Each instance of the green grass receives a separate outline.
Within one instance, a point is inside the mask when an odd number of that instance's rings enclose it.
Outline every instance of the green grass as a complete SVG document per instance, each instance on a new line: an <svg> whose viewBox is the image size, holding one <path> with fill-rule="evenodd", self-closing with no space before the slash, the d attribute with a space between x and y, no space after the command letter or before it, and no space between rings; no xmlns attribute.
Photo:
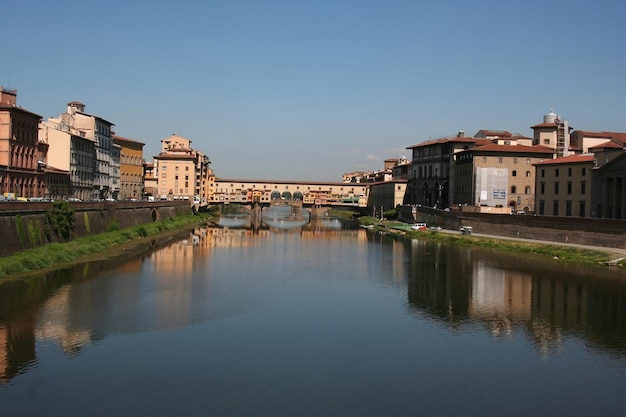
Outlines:
<svg viewBox="0 0 626 417"><path fill-rule="evenodd" d="M524 242L504 239L480 237L470 235L454 234L429 230L421 231L414 231L406 224L395 222L374 222L370 217L362 224L375 224L374 230L384 231L401 235L414 239L421 239L456 245L490 248L510 252L521 253L549 258L554 260L597 265L612 260L611 248L607 248L606 252L553 244L544 244ZM626 268L626 259L616 263L615 267Z"/></svg>
<svg viewBox="0 0 626 417"><path fill-rule="evenodd" d="M7 257L0 258L0 279L32 272L53 267L60 264L73 261L85 256L104 251L114 246L136 239L158 234L165 231L179 229L194 224L205 222L211 215L202 213L194 215L179 216L163 221L151 223L84 237L65 243L51 243L44 246L26 250Z"/></svg>

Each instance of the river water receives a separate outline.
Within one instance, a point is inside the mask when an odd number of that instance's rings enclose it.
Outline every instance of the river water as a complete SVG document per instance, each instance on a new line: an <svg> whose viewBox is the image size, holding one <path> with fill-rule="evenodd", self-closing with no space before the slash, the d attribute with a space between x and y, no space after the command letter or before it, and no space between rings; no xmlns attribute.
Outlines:
<svg viewBox="0 0 626 417"><path fill-rule="evenodd" d="M487 416L617 416L626 413L626 273L601 267L589 268L483 249L450 246L422 240L408 240L359 229L342 229L337 221L293 230L257 230L221 228L199 229L184 239L142 255L128 255L127 259L84 264L40 278L6 282L0 286L0 416Z"/></svg>

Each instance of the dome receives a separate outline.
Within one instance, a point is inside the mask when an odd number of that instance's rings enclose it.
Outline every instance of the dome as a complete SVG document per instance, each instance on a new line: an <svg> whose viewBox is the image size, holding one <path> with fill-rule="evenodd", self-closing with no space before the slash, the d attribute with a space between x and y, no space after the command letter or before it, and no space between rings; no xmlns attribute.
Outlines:
<svg viewBox="0 0 626 417"><path fill-rule="evenodd" d="M544 116L544 123L556 123L558 116L554 113L552 109L551 108L550 113Z"/></svg>

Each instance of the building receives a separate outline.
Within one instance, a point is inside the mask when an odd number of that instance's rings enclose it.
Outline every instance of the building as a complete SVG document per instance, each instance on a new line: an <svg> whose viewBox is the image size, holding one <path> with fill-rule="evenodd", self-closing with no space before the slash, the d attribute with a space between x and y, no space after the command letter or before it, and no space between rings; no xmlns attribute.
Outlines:
<svg viewBox="0 0 626 417"><path fill-rule="evenodd" d="M604 147L612 147L618 150L623 150L626 139L626 133L616 132L598 132L575 130L570 134L572 147L579 149L584 153L593 152L593 148Z"/></svg>
<svg viewBox="0 0 626 417"><path fill-rule="evenodd" d="M404 200L407 184L407 179L393 179L388 181L373 183L369 185L369 196L367 206L372 209L372 213L380 213L397 207L404 204Z"/></svg>
<svg viewBox="0 0 626 417"><path fill-rule="evenodd" d="M142 199L144 196L144 168L143 149L144 143L119 136L113 136L113 144L120 147L120 186L119 199Z"/></svg>
<svg viewBox="0 0 626 417"><path fill-rule="evenodd" d="M509 212L524 211L533 213L535 205L535 169L533 164L553 157L553 149L543 146L503 145L489 143L456 154L454 172L455 179L453 192L455 200L459 203L474 206L501 207L508 207Z"/></svg>
<svg viewBox="0 0 626 417"><path fill-rule="evenodd" d="M41 134L45 140L53 140L53 135L58 136L51 131L56 130L70 135L70 140L57 138L63 145L50 153L61 153L62 162L54 162L63 166L54 166L62 170L66 165L65 158L70 157L71 193L76 197L83 199L92 198L96 199L115 198L119 192L119 148L113 147L112 134L112 123L102 118L85 113L85 105L76 101L67 104L67 109L65 113L61 113L58 118L50 118L44 125ZM88 196L85 196L84 187L88 183L93 184ZM77 138L83 138L93 143L91 145Z"/></svg>
<svg viewBox="0 0 626 417"><path fill-rule="evenodd" d="M151 198L156 198L158 195L158 179L155 175L154 163L144 162L143 169L144 189L144 193L146 197Z"/></svg>
<svg viewBox="0 0 626 417"><path fill-rule="evenodd" d="M593 210L592 215L595 217L615 219L626 219L626 147L618 156L611 159L606 163L600 166L596 167L592 170L592 204Z"/></svg>
<svg viewBox="0 0 626 417"><path fill-rule="evenodd" d="M464 136L464 132L460 131L457 136L432 140L417 144L406 148L412 150L411 173L408 181L406 203L442 208L449 207L452 203L457 203L452 192L453 173L452 169L455 154L485 144L490 144L491 140Z"/></svg>
<svg viewBox="0 0 626 417"><path fill-rule="evenodd" d="M195 196L210 202L213 198L213 191L215 187L215 180L208 156L201 152L191 148L191 140L174 134L170 137L162 140L162 152L154 157L153 174L157 181L157 194L160 200L191 200Z"/></svg>
<svg viewBox="0 0 626 417"><path fill-rule="evenodd" d="M540 145L552 148L557 158L570 155L572 153L581 153L585 150L572 147L570 141L570 129L568 121L563 119L552 111L543 117L543 123L531 126L534 132L533 139L533 145Z"/></svg>
<svg viewBox="0 0 626 417"><path fill-rule="evenodd" d="M45 193L45 180L40 158L45 158L48 152L48 145L39 141L38 136L38 126L41 116L17 106L17 90L7 89L0 86L0 190L3 195L10 198L22 197L26 198L35 197L43 197Z"/></svg>
<svg viewBox="0 0 626 417"><path fill-rule="evenodd" d="M535 207L537 215L589 217L595 217L591 209L591 197L592 171L595 165L595 156L591 154L582 154L552 159L548 159L535 163L536 173L535 183L536 193Z"/></svg>
<svg viewBox="0 0 626 417"><path fill-rule="evenodd" d="M68 172L68 186L66 190L62 188L49 186L47 197L54 199L61 199L74 198L85 200L94 198L94 175L96 154L94 141L84 136L84 132L78 130L67 123L69 117L50 118L39 125L39 140L49 146L48 157L44 160L46 168L52 172Z"/></svg>

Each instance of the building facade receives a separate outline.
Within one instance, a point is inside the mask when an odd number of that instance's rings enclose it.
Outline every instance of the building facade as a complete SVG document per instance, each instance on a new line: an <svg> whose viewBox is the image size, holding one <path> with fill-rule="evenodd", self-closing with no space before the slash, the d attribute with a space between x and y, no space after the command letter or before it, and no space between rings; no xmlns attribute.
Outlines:
<svg viewBox="0 0 626 417"><path fill-rule="evenodd" d="M131 139L118 136L113 136L114 145L119 146L120 151L120 186L119 199L143 199L144 195L144 168L143 149L144 143L139 142Z"/></svg>
<svg viewBox="0 0 626 417"><path fill-rule="evenodd" d="M595 165L595 158L593 154L581 154L553 159L548 159L535 163L536 171L535 185L536 189L536 213L540 215L561 216L594 217L596 213L592 210L591 201L592 171Z"/></svg>
<svg viewBox="0 0 626 417"><path fill-rule="evenodd" d="M457 153L485 144L491 143L490 139L482 139L465 136L464 132L458 132L456 137L438 139L425 142L408 147L412 152L411 168L412 172L408 181L406 203L432 207L445 208L456 202L453 192L453 184L454 180L452 168L454 163L454 158Z"/></svg>
<svg viewBox="0 0 626 417"><path fill-rule="evenodd" d="M0 86L0 190L4 197L13 198L21 197L25 198L36 197L43 197L45 193L45 179L40 158L45 158L48 152L47 144L38 142L38 126L41 116L17 106L17 90L7 89Z"/></svg>
<svg viewBox="0 0 626 417"><path fill-rule="evenodd" d="M455 201L473 206L508 207L511 212L523 211L528 212L535 212L535 169L534 164L553 157L553 149L543 146L501 145L491 143L456 154L454 172L455 177L454 188Z"/></svg>
<svg viewBox="0 0 626 417"><path fill-rule="evenodd" d="M157 181L157 195L160 200L190 200L196 197L202 200L209 201L213 198L213 192L215 185L215 181L208 156L201 152L191 148L191 140L174 134L170 137L162 140L162 152L155 156L152 168L154 177Z"/></svg>

